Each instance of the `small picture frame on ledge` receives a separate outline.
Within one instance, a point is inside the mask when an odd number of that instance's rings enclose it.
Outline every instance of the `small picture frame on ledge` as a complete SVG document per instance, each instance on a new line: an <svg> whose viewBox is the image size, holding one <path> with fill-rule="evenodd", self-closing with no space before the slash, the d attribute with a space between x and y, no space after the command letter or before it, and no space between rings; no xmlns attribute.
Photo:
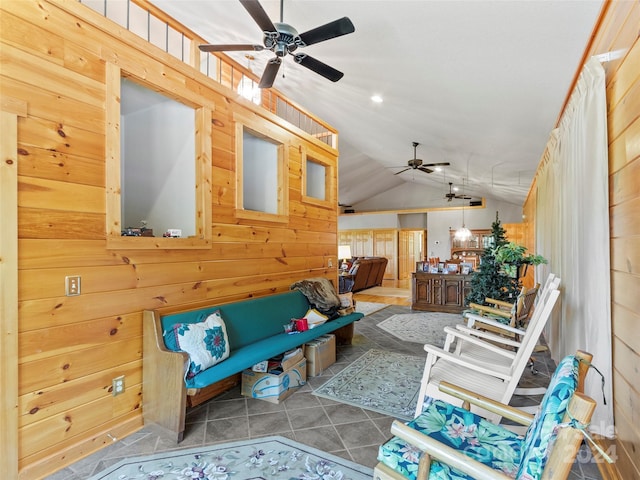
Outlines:
<svg viewBox="0 0 640 480"><path fill-rule="evenodd" d="M436 265L431 265L429 268L429 273L434 274L435 274L439 273L438 266Z"/></svg>
<svg viewBox="0 0 640 480"><path fill-rule="evenodd" d="M458 272L458 264L454 264L452 263L446 265L448 273L454 274Z"/></svg>
<svg viewBox="0 0 640 480"><path fill-rule="evenodd" d="M461 274L463 275L467 275L471 273L470 267L468 266L462 266L461 269Z"/></svg>

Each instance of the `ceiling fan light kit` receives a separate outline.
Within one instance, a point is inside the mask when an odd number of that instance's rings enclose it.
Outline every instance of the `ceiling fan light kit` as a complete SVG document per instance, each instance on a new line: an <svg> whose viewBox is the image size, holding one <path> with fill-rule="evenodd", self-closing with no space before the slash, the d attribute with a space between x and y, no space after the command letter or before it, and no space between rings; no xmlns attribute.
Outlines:
<svg viewBox="0 0 640 480"><path fill-rule="evenodd" d="M432 173L434 170L428 167L450 166L450 162L445 162L424 164L422 160L417 158L417 154L416 150L419 143L417 142L413 142L414 155L412 159L407 162L407 167L400 171L395 173L394 175L398 175L408 170L419 170L425 173ZM391 167L394 168L402 168L400 167Z"/></svg>
<svg viewBox="0 0 640 480"><path fill-rule="evenodd" d="M272 22L258 0L239 0L240 2L263 32L263 45L253 44L235 44L199 45L200 50L206 52L240 51L247 50L261 51L266 49L271 51L276 55L267 64L259 83L259 88L270 88L273 84L282 63L282 59L288 54L292 55L295 62L333 82L340 80L344 74L332 67L306 54L300 53L294 53L297 49L351 33L355 32L355 28L349 17L343 17L300 34L293 26L283 22L283 0L280 3L280 22Z"/></svg>
<svg viewBox="0 0 640 480"><path fill-rule="evenodd" d="M453 188L453 183L449 181L449 192L445 194L445 198L447 198L447 202L451 202L454 198L457 199L471 200L473 198L470 196L468 196L464 194L465 193L461 194L454 193L454 190L458 190Z"/></svg>

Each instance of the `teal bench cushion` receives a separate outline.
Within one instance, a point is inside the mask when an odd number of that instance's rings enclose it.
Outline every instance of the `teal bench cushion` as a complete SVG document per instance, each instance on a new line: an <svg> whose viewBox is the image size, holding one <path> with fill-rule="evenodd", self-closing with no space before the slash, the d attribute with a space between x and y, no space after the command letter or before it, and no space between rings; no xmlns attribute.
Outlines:
<svg viewBox="0 0 640 480"><path fill-rule="evenodd" d="M363 317L362 313L354 313L325 323L307 331L293 334L280 333L257 341L251 344L236 349L232 349L229 358L200 373L191 379L186 380L186 388L202 388L248 368L261 361L266 360L288 350L295 348L316 338L321 335L331 332Z"/></svg>
<svg viewBox="0 0 640 480"><path fill-rule="evenodd" d="M309 308L309 304L305 296L300 291L290 291L285 293L245 300L228 304L163 316L161 322L166 345L170 350L179 351L169 333L173 325L179 323L195 323L203 321L214 311L219 310L226 326L230 346L232 350L251 344L266 337L278 334L283 332L283 325L288 324L291 318L302 318Z"/></svg>
<svg viewBox="0 0 640 480"><path fill-rule="evenodd" d="M308 300L299 290L288 292L180 313L163 316L161 320L165 345L169 350L179 351L172 328L176 323L195 323L203 321L212 313L219 310L224 321L230 346L230 354L227 359L199 373L195 377L185 380L187 388L202 388L248 368L261 361L265 360L310 341L325 333L329 333L362 318L363 314L357 312L331 320L308 331L289 335L284 332L283 326L289 323L292 318L302 318L310 307Z"/></svg>

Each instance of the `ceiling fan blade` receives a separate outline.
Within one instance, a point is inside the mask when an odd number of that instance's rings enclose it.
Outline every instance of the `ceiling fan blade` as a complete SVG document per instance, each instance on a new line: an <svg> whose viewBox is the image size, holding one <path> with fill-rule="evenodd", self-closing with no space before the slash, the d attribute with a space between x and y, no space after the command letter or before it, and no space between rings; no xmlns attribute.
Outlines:
<svg viewBox="0 0 640 480"><path fill-rule="evenodd" d="M261 5L258 0L240 0L240 2L247 11L258 25L262 31L267 32L277 32L277 30L273 23Z"/></svg>
<svg viewBox="0 0 640 480"><path fill-rule="evenodd" d="M424 165L422 166L416 167L421 171L429 174L433 172L434 170L431 169L426 167Z"/></svg>
<svg viewBox="0 0 640 480"><path fill-rule="evenodd" d="M293 56L297 63L309 69L333 82L336 82L342 78L344 74L332 67L316 59L305 54L297 54Z"/></svg>
<svg viewBox="0 0 640 480"><path fill-rule="evenodd" d="M264 71L259 84L259 88L269 88L272 86L279 69L282 62L281 57L275 57L269 61Z"/></svg>
<svg viewBox="0 0 640 480"><path fill-rule="evenodd" d="M448 166L451 164L448 162L443 162L441 163L433 163L423 164L422 166L428 167L439 166Z"/></svg>
<svg viewBox="0 0 640 480"><path fill-rule="evenodd" d="M395 173L394 175L397 175L402 173L406 171L412 169L410 168L406 168L400 171Z"/></svg>
<svg viewBox="0 0 640 480"><path fill-rule="evenodd" d="M355 31L354 25L348 17L344 17L334 21L305 32L299 35L300 40L306 45L310 45L334 38L347 34L352 33Z"/></svg>
<svg viewBox="0 0 640 480"><path fill-rule="evenodd" d="M213 52L236 51L247 51L251 50L256 51L261 51L265 49L262 45L252 44L217 44L215 45L207 44L204 45L199 45L199 49L204 52Z"/></svg>

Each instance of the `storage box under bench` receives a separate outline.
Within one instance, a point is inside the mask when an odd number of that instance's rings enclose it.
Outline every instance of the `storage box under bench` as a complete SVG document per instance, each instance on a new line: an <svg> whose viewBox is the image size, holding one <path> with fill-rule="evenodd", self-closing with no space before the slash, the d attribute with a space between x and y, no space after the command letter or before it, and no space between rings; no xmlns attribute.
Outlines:
<svg viewBox="0 0 640 480"><path fill-rule="evenodd" d="M243 370L242 379L241 394L248 397L255 398L278 404L295 392L295 390L306 384L306 369L307 361L301 348L298 354L282 363L284 368L281 367L264 372L257 372L250 369Z"/></svg>
<svg viewBox="0 0 640 480"><path fill-rule="evenodd" d="M336 336L332 334L325 334L312 341L305 344L305 356L307 360L307 376L316 376L320 375L330 366L336 362Z"/></svg>

